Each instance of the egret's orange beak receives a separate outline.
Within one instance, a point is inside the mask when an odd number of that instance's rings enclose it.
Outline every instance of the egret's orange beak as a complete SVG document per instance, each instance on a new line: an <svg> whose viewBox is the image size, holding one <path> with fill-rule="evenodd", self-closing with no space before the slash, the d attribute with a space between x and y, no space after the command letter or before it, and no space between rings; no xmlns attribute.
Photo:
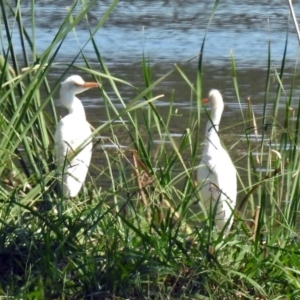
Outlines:
<svg viewBox="0 0 300 300"><path fill-rule="evenodd" d="M98 87L101 85L99 83L95 82L85 82L82 86L82 87L87 88L93 88Z"/></svg>
<svg viewBox="0 0 300 300"><path fill-rule="evenodd" d="M207 104L209 100L208 98L203 98L202 101L203 104Z"/></svg>

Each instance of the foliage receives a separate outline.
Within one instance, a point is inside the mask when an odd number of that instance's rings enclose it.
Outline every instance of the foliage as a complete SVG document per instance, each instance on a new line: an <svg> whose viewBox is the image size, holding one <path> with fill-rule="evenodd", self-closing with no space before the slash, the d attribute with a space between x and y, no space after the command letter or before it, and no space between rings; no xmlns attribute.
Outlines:
<svg viewBox="0 0 300 300"><path fill-rule="evenodd" d="M240 167L240 204L235 214L235 223L231 233L225 238L214 230L212 220L202 215L194 173L200 158L202 128L199 124L204 113L200 103L202 80L202 56L199 60L198 76L195 83L190 80L181 67L176 65L170 72L153 81L149 60L144 57L141 70L146 86L142 89L111 75L93 38L118 2L114 0L96 26L91 28L86 44L91 43L101 68L101 72L92 68L83 48L50 87L49 74L66 36L71 32L76 35L76 26L83 21L89 26L87 15L97 1L75 2L48 48L39 54L35 37L34 1L32 1L31 32L23 25L20 0L15 7L5 0L1 2L2 22L0 69L0 105L1 109L0 172L2 178L0 188L0 297L39 299L255 299L296 299L299 294L299 239L297 219L300 194L298 142L300 109L291 110L296 77L288 92L284 89L285 51L280 71L272 70L270 53L264 100L264 115L257 119L249 98L247 116L241 109L242 125L246 134L233 146L238 149L240 141L246 141L247 153L241 158L244 168ZM76 199L65 201L56 192L57 175L53 163L53 133L57 118L53 97L63 77L73 69L80 73L89 74L106 87L98 91L104 97L108 121L95 128L93 136L103 156L102 165L94 164L87 185ZM192 111L189 118L189 126L178 140L169 131L171 122L178 119L172 97L167 117L163 117L155 103L162 95L156 93L156 87L174 72L179 73L191 95ZM17 52L12 41L12 18L18 29L23 53ZM231 61L233 84L240 102L237 70L233 56ZM277 111L284 91L286 108L285 116L279 120ZM122 98L120 86L132 89L133 99L128 102ZM107 148L99 136L103 132L107 133L115 149ZM277 88L274 94L270 92L271 74L275 75ZM121 146L120 132L130 140L125 151ZM74 63L79 56L84 60L84 65ZM267 115L266 107L272 105L272 115ZM103 178L107 184L100 188ZM114 93L106 93L109 87ZM296 121L292 117L296 111ZM213 12L217 9L217 0Z"/></svg>

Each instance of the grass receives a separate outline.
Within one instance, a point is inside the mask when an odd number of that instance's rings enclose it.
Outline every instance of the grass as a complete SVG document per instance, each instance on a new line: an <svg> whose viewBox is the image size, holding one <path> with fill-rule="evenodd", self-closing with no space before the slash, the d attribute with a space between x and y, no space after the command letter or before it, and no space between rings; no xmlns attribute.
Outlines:
<svg viewBox="0 0 300 300"><path fill-rule="evenodd" d="M290 110L295 92L297 67L290 90L285 90L285 51L280 70L272 68L270 50L268 61L269 65L266 79L263 117L257 118L249 99L247 113L241 111L242 123L235 125L244 128L247 153L239 159L245 163L238 170L241 175L239 185L240 210L236 212L236 221L229 236L224 238L214 230L212 219L202 216L194 175L199 159L203 128L199 125L203 114L199 99L202 93L202 56L200 60L196 81L192 83L179 65L163 76L155 79L145 56L140 69L146 85L142 89L111 75L102 58L93 37L105 22L117 2L113 2L96 26L90 29L90 36L85 42L94 45L94 51L102 71L93 70L83 49L77 53L86 64L75 64L76 58L66 66L64 72L50 88L49 73L68 33L76 34L76 26L83 21L89 26L87 14L97 1L74 3L50 45L41 54L36 50L34 8L32 1L32 28L24 28L20 1L14 8L5 0L1 3L1 32L2 55L0 59L0 105L1 109L0 172L1 176L0 197L0 297L20 299L279 299L298 299L300 291L299 234L297 220L300 194L298 140L300 106ZM64 201L55 193L54 184L58 181L53 163L53 132L58 119L53 98L63 77L72 71L87 74L109 87L118 102L114 101L105 89L99 90L104 99L108 121L95 128L93 135L95 140L104 132L108 134L115 150L104 147L100 139L104 164L91 166L92 177L76 199ZM162 95L156 93L156 87L175 71L180 75L191 95L191 106L195 108L189 115L189 126L177 140L169 132L170 124L179 120L171 97L168 116L162 117L155 103ZM233 85L241 104L237 67L233 55L231 62ZM14 30L20 33L22 53L17 53L11 38ZM133 98L129 101L124 100L120 91L123 85L132 90ZM120 133L128 136L127 150L121 148ZM278 118L280 100L287 104L285 113ZM274 94L271 85L271 74L276 77L276 89ZM273 105L272 115L267 115L266 105ZM103 178L108 183L105 188L98 184ZM297 116L296 121L292 118L294 112ZM238 140L233 148L240 146ZM217 8L217 1L211 16Z"/></svg>

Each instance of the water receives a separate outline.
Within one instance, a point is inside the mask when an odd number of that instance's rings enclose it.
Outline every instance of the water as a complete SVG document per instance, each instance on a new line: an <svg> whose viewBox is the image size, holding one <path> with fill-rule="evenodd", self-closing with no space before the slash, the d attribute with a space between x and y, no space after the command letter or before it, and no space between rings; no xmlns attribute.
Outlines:
<svg viewBox="0 0 300 300"><path fill-rule="evenodd" d="M261 116L267 70L268 48L270 44L272 70L279 70L288 33L288 42L284 86L288 94L295 68L299 55L299 48L287 1L278 0L240 1L229 0L220 2L208 32L207 28L214 1L175 0L156 1L132 0L130 1L120 1L108 20L95 36L95 40L100 52L113 75L131 83L135 86L142 87L141 64L143 53L150 58L153 69L153 81L173 68L174 63L178 63L184 70L190 80L195 82L199 51L206 33L203 61L204 91L206 95L211 88L218 88L223 94L226 104L221 128L231 127L232 123L241 120L241 113L247 109L247 97L251 96L254 110L257 116ZM182 116L180 122L172 123L170 130L174 135L179 135L189 126L187 118L190 110L190 90L178 73L174 73L155 89L156 94L165 94L165 98L157 102L162 115L168 111L170 95L174 93L175 107ZM66 7L72 5L74 1L64 1L62 5L57 5L57 1L41 1L36 1L35 14L37 48L40 53L50 44L67 13ZM82 22L76 27L76 36L71 32L60 49L56 62L70 63L89 37L86 23ZM90 91L80 97L85 105L89 121L96 127L107 119L103 101L97 92ZM95 26L112 1L99 1L88 16L91 27ZM231 54L234 57L237 69L241 106L238 102L234 89L231 70ZM99 69L91 42L84 47L84 53L95 69ZM28 31L30 32L30 1L22 1L22 14ZM135 95L132 90L120 85L120 92L125 101L130 101ZM13 34L14 47L20 51L17 29ZM51 72L54 81L64 69L58 67ZM230 141L232 132L228 131L222 135L225 144ZM271 84L270 95L275 92L277 85L274 74ZM106 91L117 101L105 79L103 83ZM294 3L295 14L300 16L300 3ZM237 137L243 133L243 128L237 128L235 133ZM299 91L294 96L293 105L297 105ZM285 108L285 93L279 107ZM268 113L272 114L272 103L267 108ZM60 104L57 100L57 105L62 114ZM77 64L83 62L79 57ZM6 33L2 31L4 38Z"/></svg>
<svg viewBox="0 0 300 300"><path fill-rule="evenodd" d="M95 37L96 42L106 61L115 64L130 64L140 61L143 51L147 54L157 63L163 63L167 66L176 62L181 63L198 55L213 6L213 1L158 1L152 2L140 0L120 1L104 26L98 32ZM287 30L289 33L288 58L292 63L298 55L298 43L293 25L289 17L289 9L287 1L254 1L250 0L241 2L228 0L220 2L208 32L204 52L205 65L228 65L231 50L238 64L244 68L266 68L268 43L271 42L272 61L276 64L280 62L283 52ZM74 1L64 1L64 5L57 5L55 1L40 1L36 3L35 11L37 30L38 49L42 51L50 44L67 13L67 7L71 6ZM82 23L77 26L78 43L73 34L69 35L60 52L60 59L70 59L78 53L79 48L78 44L83 45L89 35L86 23ZM108 7L111 1L99 1L89 15L89 20L91 27L95 26ZM30 27L30 1L22 1L22 13L28 30ZM90 54L90 58L94 56L93 47L89 43L85 49L86 54ZM295 12L300 14L300 3L294 3Z"/></svg>

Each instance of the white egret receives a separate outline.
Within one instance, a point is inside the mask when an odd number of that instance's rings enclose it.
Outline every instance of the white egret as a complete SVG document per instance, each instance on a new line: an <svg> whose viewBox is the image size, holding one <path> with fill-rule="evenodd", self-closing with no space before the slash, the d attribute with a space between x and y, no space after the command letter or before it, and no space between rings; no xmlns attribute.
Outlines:
<svg viewBox="0 0 300 300"><path fill-rule="evenodd" d="M85 82L79 75L74 75L69 77L61 83L60 95L60 99L63 105L68 109L69 113L68 115L61 119L57 126L54 137L55 145L55 153L56 163L58 167L62 168L62 188L63 196L67 198L76 196L79 192L85 180L90 162L92 153L92 148L91 129L89 124L86 119L85 111L82 103L75 95L91 88L99 87L99 84L95 82Z"/></svg>
<svg viewBox="0 0 300 300"><path fill-rule="evenodd" d="M237 187L237 181L236 170L229 155L226 150L222 147L218 133L219 129L219 125L224 108L224 104L222 96L218 90L212 89L209 94L209 98L204 100L203 102L207 102L211 108L210 117L206 125L205 136L205 145L203 150L201 162L197 174L197 179L201 198L207 211L210 215L215 214L215 225L220 232L224 227L227 223L227 227L223 230L226 235L229 231L233 221L232 212L236 205Z"/></svg>

